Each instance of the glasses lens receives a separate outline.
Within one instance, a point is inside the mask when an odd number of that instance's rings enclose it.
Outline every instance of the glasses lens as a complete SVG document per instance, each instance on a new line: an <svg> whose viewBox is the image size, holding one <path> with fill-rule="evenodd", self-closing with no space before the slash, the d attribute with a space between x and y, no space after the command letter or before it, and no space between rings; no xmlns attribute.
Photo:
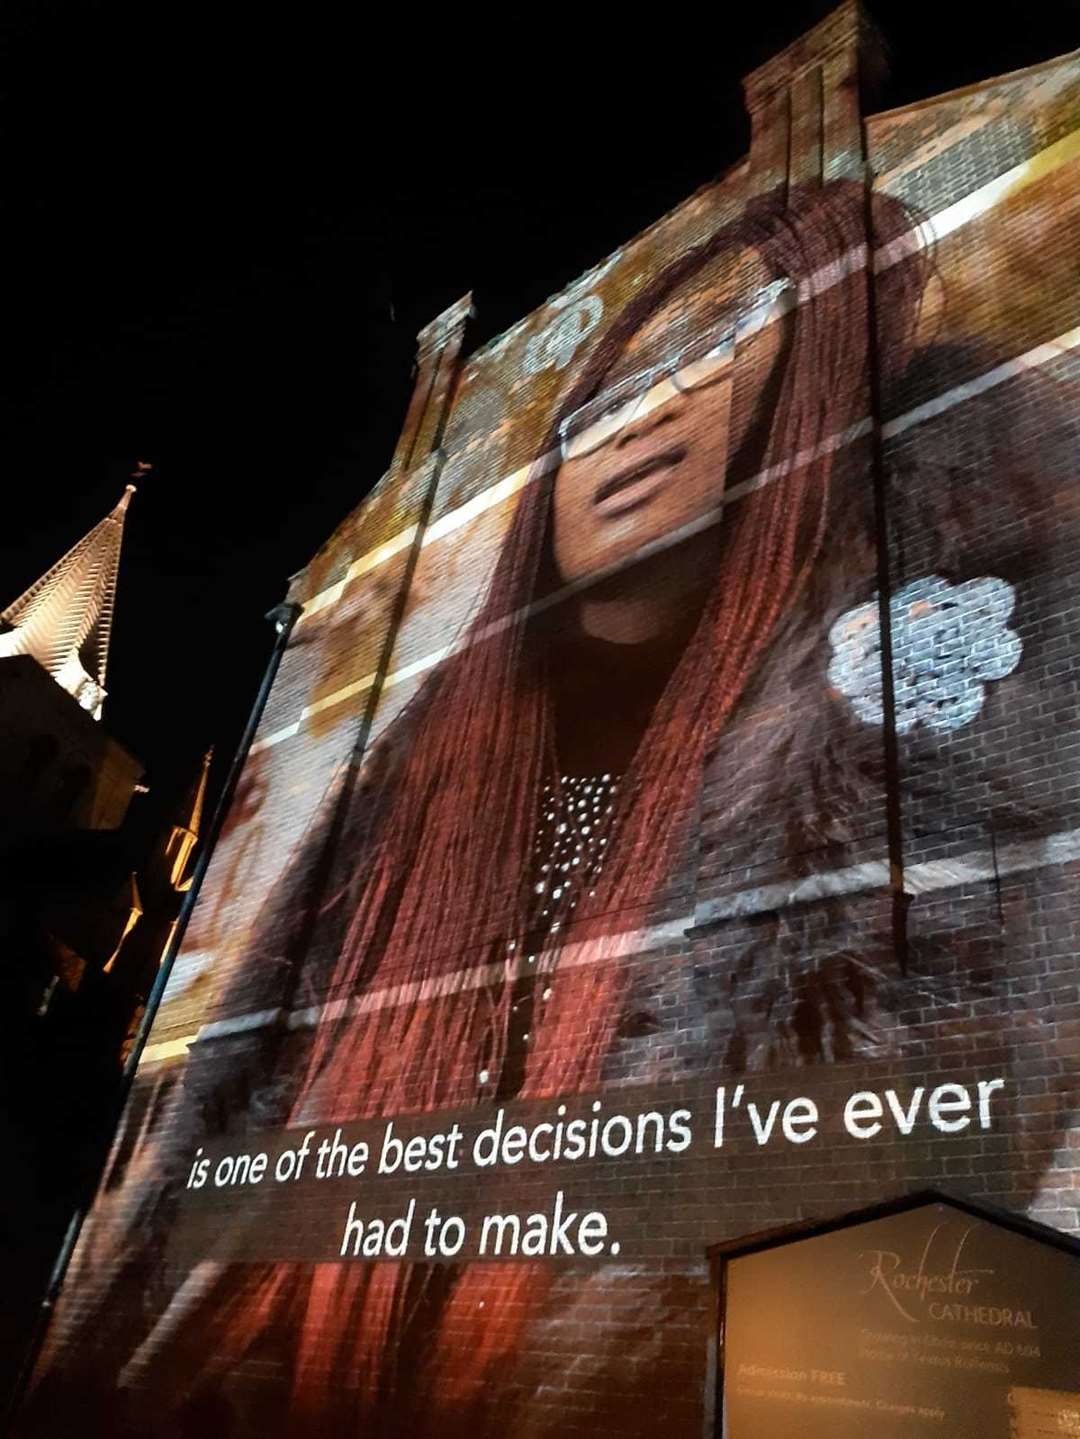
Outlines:
<svg viewBox="0 0 1080 1439"><path fill-rule="evenodd" d="M716 383L729 374L733 355L733 342L728 338L696 359L690 360L672 375L672 381L677 389L683 392L691 391Z"/></svg>
<svg viewBox="0 0 1080 1439"><path fill-rule="evenodd" d="M615 396L601 397L576 411L564 422L561 438L563 460L577 459L592 453L611 441L635 416L642 404L643 394L639 394L628 400Z"/></svg>
<svg viewBox="0 0 1080 1439"><path fill-rule="evenodd" d="M733 359L736 339L746 339L764 327L780 308L778 303L790 287L790 281L780 280L763 287L746 308L729 314L703 337L695 348L697 353L680 365L671 378L680 391L687 392L716 383L728 374Z"/></svg>

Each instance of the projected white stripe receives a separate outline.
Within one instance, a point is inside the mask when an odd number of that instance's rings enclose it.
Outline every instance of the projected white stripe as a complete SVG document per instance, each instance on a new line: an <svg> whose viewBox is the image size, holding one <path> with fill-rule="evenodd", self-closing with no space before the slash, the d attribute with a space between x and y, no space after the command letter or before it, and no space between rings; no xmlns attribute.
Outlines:
<svg viewBox="0 0 1080 1439"><path fill-rule="evenodd" d="M369 551L351 563L342 579L329 586L307 602L297 623L301 623L312 615L337 602L349 584L357 578L382 564L409 546L417 533L417 525L413 523L382 544Z"/></svg>
<svg viewBox="0 0 1080 1439"><path fill-rule="evenodd" d="M988 212L999 202L1080 156L1080 130L1073 132L942 211L907 234L874 252L874 270L879 272ZM525 465L430 525L421 544L436 542L516 493L527 481L531 466ZM374 568L410 544L416 533L415 524L353 562L343 578L308 601L298 623L336 602L352 579ZM799 303L822 292L860 267L866 259L862 247L807 279L799 286ZM553 455L544 456L543 469L555 461Z"/></svg>
<svg viewBox="0 0 1080 1439"><path fill-rule="evenodd" d="M870 432L870 420L863 420L812 448L797 452L794 458L768 467L755 476L732 487L717 506L695 520L669 533L659 540L640 548L622 561L551 593L542 600L521 608L486 626L482 632L472 632L460 643L431 651L412 662L388 673L383 683L384 691L426 672L466 645L488 639L509 627L522 622L656 554L680 544L717 523L726 507L734 502L822 456L836 451ZM371 672L304 707L299 720L256 741L251 748L252 753L266 749L297 734L304 720L369 690L377 679L376 672Z"/></svg>
<svg viewBox="0 0 1080 1439"><path fill-rule="evenodd" d="M1036 369L1080 347L1080 325L1043 344L943 393L884 424L882 437L888 440L1022 374ZM821 445L814 453L802 451L792 461L774 465L731 489L717 508L653 546L635 553L619 569L636 563L648 555L674 545L717 522L724 508L821 454L838 449L870 432L870 420L864 420ZM298 720L257 740L252 746L252 753L272 747L298 734L304 720L368 690L377 678L372 672L303 708ZM383 686L387 690L432 668L461 646L438 649L388 674ZM472 638L487 638L504 628L571 596L585 587L585 582L559 590L539 604L525 608L488 627L483 636ZM610 577L616 569L589 578L588 585Z"/></svg>
<svg viewBox="0 0 1080 1439"><path fill-rule="evenodd" d="M1056 338L955 387L943 395L927 401L881 427L883 439L889 439L959 404L984 393L998 385L1053 361L1080 345L1080 325L1065 332Z"/></svg>
<svg viewBox="0 0 1080 1439"><path fill-rule="evenodd" d="M938 213L906 235L899 237L875 253L874 268L879 272L920 249L925 248L953 233L964 225L985 214L1000 202L1080 156L1080 130L1074 131Z"/></svg>
<svg viewBox="0 0 1080 1439"><path fill-rule="evenodd" d="M206 1024L197 1033L145 1047L141 1064L163 1061L185 1053L192 1043L228 1037L281 1022L283 1018L290 1029L305 1029L324 1021L365 1014L485 987L512 973L521 975L582 966L624 955L639 955L682 940L689 929L774 911L830 897L885 890L889 879L889 865L883 859L741 891L660 925L626 930L602 940L570 944L560 953L522 955L508 961L463 968L430 980L388 987L283 1014L280 1010L262 1010ZM973 850L953 858L916 863L905 868L905 892L917 896L1059 866L1080 859L1080 829L1070 829L1036 839L1002 844L995 855L991 849Z"/></svg>

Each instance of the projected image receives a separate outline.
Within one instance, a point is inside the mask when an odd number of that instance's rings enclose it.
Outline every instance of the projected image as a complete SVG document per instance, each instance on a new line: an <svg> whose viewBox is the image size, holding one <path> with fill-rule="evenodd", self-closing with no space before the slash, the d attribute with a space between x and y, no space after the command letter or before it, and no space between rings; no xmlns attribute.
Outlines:
<svg viewBox="0 0 1080 1439"><path fill-rule="evenodd" d="M704 1352L679 1331L708 1311L704 1229L726 1203L747 1224L747 1170L724 1171L716 1157L740 1124L763 1191L779 1216L829 1185L828 1165L872 1185L864 1140L897 1182L933 1173L937 1151L902 1148L918 1125L955 1140L972 1173L1022 1149L1032 1193L1062 1126L998 1141L1009 1042L934 1079L897 957L887 809L888 727L912 743L912 775L925 775L931 747L996 716L991 692L1023 663L1013 616L1021 570L962 555L968 490L909 476L896 513L926 516L930 538L905 550L879 530L890 475L872 449L874 407L912 408L927 359L925 296L935 266L931 247L910 243L877 269L872 315L867 296L867 196L861 184L837 181L762 202L648 274L616 307L593 306L559 353L559 392L542 442L490 556L475 612L357 766L344 765L273 888L217 1012L259 1019L193 1042L180 1083L140 1089L79 1262L93 1283L55 1326L24 1431L42 1434L75 1404L118 1433L296 1435L321 1427L382 1434L552 1435L531 1400L557 1384L624 1435L658 1432L645 1398L658 1369L669 1387L702 1388ZM562 1255L552 1236L573 1195L561 1189L534 1248L376 1248L304 1248L302 1203L262 1231L254 1199L219 1213L195 1261L179 1258L171 1237L190 1192L214 1185L215 1140L251 1147L262 1133L331 1135L334 1126L452 1114L456 1126L531 1104L547 1164L587 1095L594 1129L622 1102L631 1154L659 1167L605 1178L603 1267L576 1262L600 1254L599 1226L579 1222L562 1267L521 1255ZM939 926L929 944L911 930L921 1009L954 1029L1000 978L1000 947L980 929L970 962ZM877 589L887 552L901 569L894 686L883 692ZM1031 540L1036 483L999 493L1006 556ZM913 233L917 218L881 194L869 208L878 251ZM511 1205L518 1174L506 1151L480 1213ZM416 1149L416 1170L442 1171L455 1142L449 1119L441 1143ZM349 1131L358 1177L388 1152ZM987 927L990 904L980 892L956 922ZM926 784L911 799L920 822L944 809ZM1041 836L1056 823L1049 803L1023 820ZM426 586L426 622L438 629L440 594ZM701 1195L693 1220L680 1220L680 1196Z"/></svg>
<svg viewBox="0 0 1080 1439"><path fill-rule="evenodd" d="M569 383L495 562L487 596L466 635L383 739L377 779L326 807L337 834L333 881L316 920L291 892L259 935L254 953L296 953L302 993L334 1003L389 991L420 998L383 1004L354 1019L330 1015L253 1084L274 1094L278 1123L323 1122L585 1090L603 1084L627 1023L631 953L643 928L670 909L707 758L718 737L775 684L873 577L868 508L849 478L867 462L855 432L866 416L864 193L840 184L721 231L656 275L608 324ZM486 1274L384 1266L234 1272L211 1257L151 1321L125 1372L222 1373L273 1334L295 1357L297 1403L327 1404L326 1373L313 1355L328 1343L345 1368L334 1383L361 1412L382 1391L395 1351L437 1349L440 1330L455 1331L492 1283ZM887 287L890 362L902 366L916 321L925 266L919 255L893 268ZM500 1278L486 1308L506 1351L537 1273ZM749 819L741 800L790 743L782 733L757 750L752 771L730 776L719 799L733 825ZM882 201L876 220L887 236L909 229L906 213ZM192 1083L224 1097L235 1077L228 1073ZM294 864L301 890L313 867L310 848ZM315 933L298 937L277 932L297 916ZM812 715L823 703L821 678L804 700ZM812 722L801 707L788 714L790 728Z"/></svg>

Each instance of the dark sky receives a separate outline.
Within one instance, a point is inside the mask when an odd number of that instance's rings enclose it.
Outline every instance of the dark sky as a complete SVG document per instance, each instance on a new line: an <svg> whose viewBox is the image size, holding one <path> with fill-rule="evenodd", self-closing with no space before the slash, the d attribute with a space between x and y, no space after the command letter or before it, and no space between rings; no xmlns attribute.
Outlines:
<svg viewBox="0 0 1080 1439"><path fill-rule="evenodd" d="M471 286L479 312L475 343L501 331L741 155L748 140L738 80L832 8L826 3L727 6L595 7L596 20L542 6L480 13L449 6L435 29L421 7L357 5L106 4L72 0L5 0L3 18L4 371L0 397L0 606L9 602L114 504L138 458L155 464L130 510L113 637L106 724L147 763L152 805L160 805L211 740L223 757L234 749L272 643L262 615L282 597L286 582L385 469L406 407L415 331ZM890 46L891 76L873 108L888 108L1046 59L1080 45L1080 1L869 0Z"/></svg>

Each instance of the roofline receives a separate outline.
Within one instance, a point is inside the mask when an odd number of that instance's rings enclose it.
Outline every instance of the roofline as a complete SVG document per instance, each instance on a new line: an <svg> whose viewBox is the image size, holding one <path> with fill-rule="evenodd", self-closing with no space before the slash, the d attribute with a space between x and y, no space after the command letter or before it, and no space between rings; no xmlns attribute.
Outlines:
<svg viewBox="0 0 1080 1439"><path fill-rule="evenodd" d="M1020 69L1007 72L898 106L864 116L864 123L869 125L873 121L901 115L915 111L946 101L954 100L1011 80L1036 73L1070 60L1080 60L1080 48Z"/></svg>
<svg viewBox="0 0 1080 1439"><path fill-rule="evenodd" d="M500 333L491 337L476 349L463 355L463 367L483 356L485 352L527 325L529 321L553 301L582 283L592 271L646 237L709 189L731 181L748 162L749 154L744 153L698 187L674 206L565 284ZM985 78L957 88L863 116L864 124L901 115L959 98L1026 75L1032 75L1071 60L1080 61L1080 48L1026 67Z"/></svg>
<svg viewBox="0 0 1080 1439"><path fill-rule="evenodd" d="M465 352L462 357L462 369L501 342L508 341L510 336L523 329L541 312L566 293L580 286L596 270L643 240L694 202L707 191L730 182L748 163L749 153L743 153L643 228L589 266L577 276L552 293L504 330L486 340L474 350Z"/></svg>

